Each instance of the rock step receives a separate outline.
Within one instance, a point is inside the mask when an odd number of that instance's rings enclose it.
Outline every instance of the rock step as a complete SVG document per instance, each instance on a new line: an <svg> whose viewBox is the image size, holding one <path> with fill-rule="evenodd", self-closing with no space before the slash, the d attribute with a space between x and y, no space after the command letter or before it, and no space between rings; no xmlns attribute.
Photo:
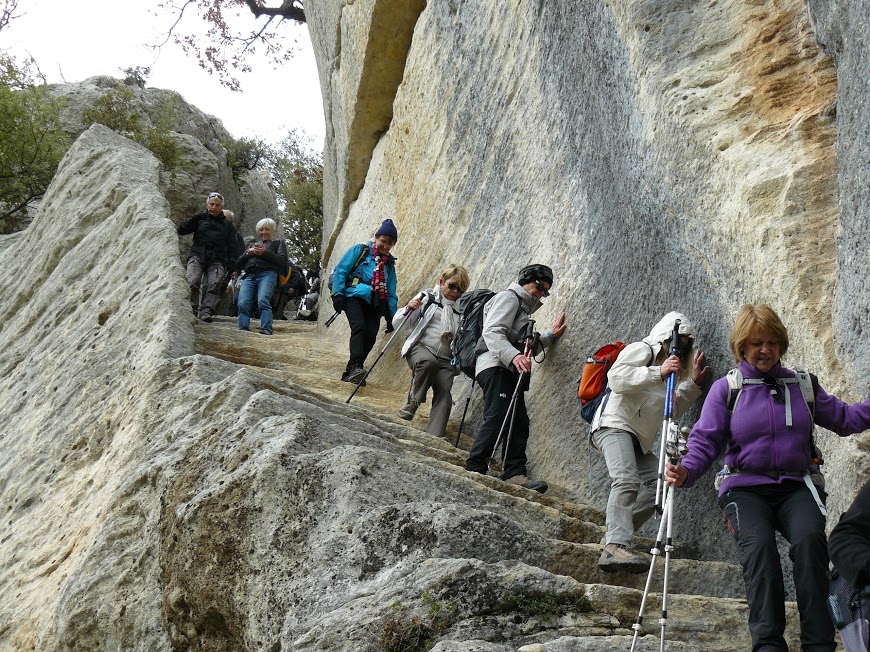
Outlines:
<svg viewBox="0 0 870 652"><path fill-rule="evenodd" d="M740 565L728 563L671 558L668 572L669 592L709 597L730 598L740 598L745 594ZM572 577L583 583L592 581L603 584L616 583L623 587L643 590L649 574L648 570L640 574L633 574L625 572L604 573L596 566L602 546L595 544L574 544L562 542L553 542L552 556L541 566L551 572ZM661 555L653 566L651 590L661 590L664 571L664 559Z"/></svg>
<svg viewBox="0 0 870 652"><path fill-rule="evenodd" d="M548 624L535 633L491 631L484 640L473 640L465 634L481 634L480 613L466 625L458 621L434 650L556 652L560 650L628 650L631 645L631 625L635 621L648 574L603 573L597 567L604 520L602 511L563 499L558 487L543 495L504 482L497 478L464 471L465 452L454 447L452 442L431 436L420 428L424 421L410 423L400 420L389 406L396 398L373 387L355 397L349 406L345 401L353 387L306 365L293 365L276 358L258 360L257 338L242 334L242 351L233 350L232 342L239 334L211 327L197 329L198 352L254 367L258 373L275 379L274 390L307 403L337 428L367 433L371 446L394 455L400 449L407 464L420 464L431 472L454 476L457 486L482 485L488 497L467 509L491 511L493 525L510 522L520 537L523 532L534 538L526 553L520 544L518 558L552 577L571 578L585 587L594 612L566 615L566 623ZM745 601L737 598L743 594L742 579L738 565L687 559L691 552L677 545L669 570L668 649L726 651L749 648ZM651 590L637 651L658 649L660 598L664 561L657 558L650 585ZM791 622L796 623L794 604L788 606ZM639 541L640 548L652 547L652 540ZM790 640L797 640L794 625L789 631ZM479 495L480 488L468 490Z"/></svg>

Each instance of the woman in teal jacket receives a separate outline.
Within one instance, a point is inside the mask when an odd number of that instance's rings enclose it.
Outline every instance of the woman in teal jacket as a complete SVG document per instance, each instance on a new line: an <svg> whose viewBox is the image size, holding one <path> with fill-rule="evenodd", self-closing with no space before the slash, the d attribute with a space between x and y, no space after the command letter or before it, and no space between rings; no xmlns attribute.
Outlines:
<svg viewBox="0 0 870 652"><path fill-rule="evenodd" d="M355 245L346 251L334 269L332 281L333 306L337 312L344 312L347 317L351 332L349 347L351 354L341 381L357 383L365 374L364 364L367 356L374 346L381 317L386 318L387 332L392 330L392 316L397 310L395 259L389 252L397 241L397 230L392 220L386 218L376 233L373 240L364 245Z"/></svg>

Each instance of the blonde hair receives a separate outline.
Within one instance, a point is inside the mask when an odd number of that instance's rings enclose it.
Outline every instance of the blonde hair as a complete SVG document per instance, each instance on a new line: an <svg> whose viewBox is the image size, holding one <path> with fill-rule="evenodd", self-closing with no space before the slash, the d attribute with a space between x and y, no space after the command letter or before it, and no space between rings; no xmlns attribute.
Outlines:
<svg viewBox="0 0 870 652"><path fill-rule="evenodd" d="M767 304L744 304L739 309L737 318L731 333L729 342L732 353L738 363L744 360L743 349L753 330L757 329L770 335L779 342L780 355L784 357L789 345L787 330L777 313Z"/></svg>
<svg viewBox="0 0 870 652"><path fill-rule="evenodd" d="M460 288L463 292L467 290L470 282L469 276L467 271L464 267L457 265L450 265L442 271L440 281L445 282L454 276L458 277L458 281Z"/></svg>

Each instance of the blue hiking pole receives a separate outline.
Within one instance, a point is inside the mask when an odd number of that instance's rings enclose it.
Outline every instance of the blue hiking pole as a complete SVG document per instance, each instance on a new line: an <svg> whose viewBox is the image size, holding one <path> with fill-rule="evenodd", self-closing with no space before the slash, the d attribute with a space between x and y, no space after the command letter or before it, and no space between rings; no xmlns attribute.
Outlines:
<svg viewBox="0 0 870 652"><path fill-rule="evenodd" d="M676 372L671 372L666 379L666 391L664 407L664 414L661 435L660 452L658 461L659 465L655 501L655 509L658 514L662 514L664 509L666 488L665 477L666 451L667 443L674 419L675 388ZM680 350L679 346L680 338L679 329L681 320L675 320L668 357L675 355L680 357Z"/></svg>

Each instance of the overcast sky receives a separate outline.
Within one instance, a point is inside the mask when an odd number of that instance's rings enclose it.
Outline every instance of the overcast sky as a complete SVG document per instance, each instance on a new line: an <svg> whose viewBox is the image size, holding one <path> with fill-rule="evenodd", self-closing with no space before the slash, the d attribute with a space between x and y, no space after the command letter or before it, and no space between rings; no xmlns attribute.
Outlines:
<svg viewBox="0 0 870 652"><path fill-rule="evenodd" d="M49 83L80 81L95 75L123 76L119 69L137 66L151 66L147 86L178 91L189 103L219 118L234 137L260 137L270 142L279 141L290 128L300 128L312 137L314 149L322 150L325 130L318 77L307 28L287 21L279 28L300 47L293 59L276 70L263 59L251 60L254 71L239 77L243 92L233 92L222 86L216 78L200 68L194 57L185 55L171 40L158 51L149 46L163 42L174 18L165 11L154 17L157 0L19 0L19 17L0 33L0 49L16 55L32 54ZM204 34L207 26L195 14L187 12L181 26L181 32Z"/></svg>

